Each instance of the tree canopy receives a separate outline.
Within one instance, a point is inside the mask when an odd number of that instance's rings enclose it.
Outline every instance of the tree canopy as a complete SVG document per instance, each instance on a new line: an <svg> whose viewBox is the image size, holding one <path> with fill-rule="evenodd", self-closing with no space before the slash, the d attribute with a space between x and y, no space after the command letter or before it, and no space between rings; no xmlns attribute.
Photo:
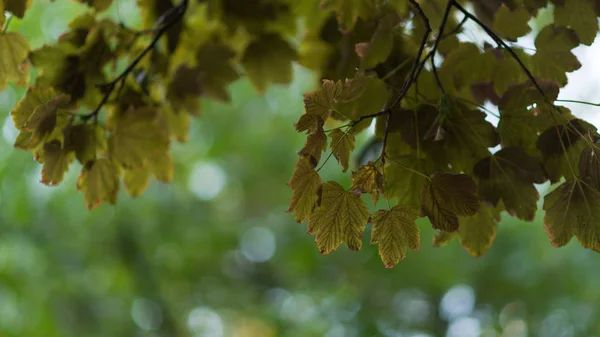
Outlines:
<svg viewBox="0 0 600 337"><path fill-rule="evenodd" d="M10 31L10 20L26 16L30 1L0 0L0 9L10 15L0 17L0 91L10 82L28 88L24 97L10 113L19 133L14 147L31 152L42 167L41 183L58 186L74 161L80 162L81 172L76 184L90 210L105 202L116 204L121 185L132 198L142 194L151 180L170 182L173 178L172 143L187 141L190 118L201 115L201 98L230 101L228 85L245 75L258 93L271 85L291 82L295 62L320 74L319 88L303 95L304 111L293 128L307 137L288 185L293 189L289 210L298 222L306 222L320 253L330 253L343 243L355 251L361 248L366 225L371 223L371 243L376 244L385 267L392 267L404 258L408 249L419 250L421 237L415 219L426 216L437 231L433 244L440 247L456 237L471 255L480 256L491 246L501 214L532 222L540 199L536 185L549 182L558 186L543 199L544 226L554 247L564 246L575 236L583 247L600 251L600 183L599 138L596 127L577 117L558 100L558 92L568 83L567 74L582 67L572 50L580 45L592 45L598 32L599 2L591 0L493 0L471 1L447 0L180 0L138 0L142 27L132 27L102 15L112 4L112 0L80 1L91 8L69 22L69 30L52 44L31 50L27 36ZM348 179L328 182L320 170L333 158ZM475 42L458 39L466 23L474 23L485 34ZM551 7L552 18L532 32L530 22ZM514 42L529 34L535 34L535 49L525 48ZM360 143L359 135L373 126L374 138ZM237 125L232 127L261 128L260 119L253 125ZM369 209L369 198L377 207Z"/></svg>

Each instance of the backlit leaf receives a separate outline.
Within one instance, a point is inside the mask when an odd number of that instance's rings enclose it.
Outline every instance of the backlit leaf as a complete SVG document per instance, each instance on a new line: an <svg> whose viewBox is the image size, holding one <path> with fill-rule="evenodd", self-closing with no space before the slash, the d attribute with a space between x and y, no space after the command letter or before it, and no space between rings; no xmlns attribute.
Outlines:
<svg viewBox="0 0 600 337"><path fill-rule="evenodd" d="M109 160L105 158L100 158L95 161L87 163L82 170L77 182L77 188L84 193L86 205L90 210L98 207L104 200L112 204L116 203L118 193L120 186L118 171L116 166Z"/></svg>
<svg viewBox="0 0 600 337"><path fill-rule="evenodd" d="M489 203L495 207L501 199L505 208L512 215L523 220L532 221L535 215L539 194L534 184L541 184L546 180L545 173L541 163L538 159L530 156L520 147L507 147L480 161L474 168L474 176L478 178L478 194L481 200Z"/></svg>
<svg viewBox="0 0 600 337"><path fill-rule="evenodd" d="M367 193L371 194L374 204L377 202L380 194L384 193L384 184L385 182L382 174L373 162L369 162L367 165L363 165L357 170L352 172L351 177L352 183L351 190L358 194Z"/></svg>
<svg viewBox="0 0 600 337"><path fill-rule="evenodd" d="M578 70L581 66L576 56L570 51L579 45L579 40L576 33L566 28L558 28L552 25L548 25L540 31L535 41L536 53L532 56L531 63L531 71L533 75L542 79L554 81L562 87L568 83L566 73Z"/></svg>
<svg viewBox="0 0 600 337"><path fill-rule="evenodd" d="M459 230L459 221L458 216L471 216L475 214L479 208L479 200L475 194L477 187L475 183L468 175L437 172L432 175L431 180L426 183L421 193L421 214L428 217L431 222L434 229L439 229L448 232L453 232Z"/></svg>
<svg viewBox="0 0 600 337"><path fill-rule="evenodd" d="M29 76L29 72L26 63L28 54L30 50L28 41L21 35L17 33L10 32L8 33L0 33L0 90L3 90L7 86L8 82L14 82L22 87L28 82Z"/></svg>
<svg viewBox="0 0 600 337"><path fill-rule="evenodd" d="M124 171L123 181L127 194L133 198L137 197L143 193L147 189L149 180L149 173L147 169L143 168L136 168Z"/></svg>
<svg viewBox="0 0 600 337"><path fill-rule="evenodd" d="M350 154L354 150L355 144L355 135L351 132L344 132L339 129L335 129L328 134L331 139L330 146L334 156L337 160L342 166L342 171L344 172L349 168Z"/></svg>
<svg viewBox="0 0 600 337"><path fill-rule="evenodd" d="M567 27L572 28L576 33L582 43L586 45L591 45L595 39L599 28L594 6L595 6L594 0L569 0L564 2L564 6L556 6L554 10L554 18L556 26Z"/></svg>
<svg viewBox="0 0 600 337"><path fill-rule="evenodd" d="M415 222L418 217L418 212L411 208L398 205L389 210L379 210L372 215L372 219L373 227L371 237L371 244L379 244L379 254L386 268L390 268L394 266L405 257L408 248L418 252L420 245L420 232L418 227Z"/></svg>
<svg viewBox="0 0 600 337"><path fill-rule="evenodd" d="M476 215L468 217L461 217L460 219L459 234L461 243L465 250L474 257L481 257L491 246L496 234L497 225L500 220L500 212L495 208L482 203Z"/></svg>
<svg viewBox="0 0 600 337"><path fill-rule="evenodd" d="M599 191L576 179L569 179L545 197L543 207L546 212L544 219L544 226L553 246L560 247L566 245L574 235L583 247L595 250L600 252L600 200L598 192Z"/></svg>
<svg viewBox="0 0 600 337"><path fill-rule="evenodd" d="M293 193L287 213L295 213L295 220L300 223L309 218L310 215L313 211L319 198L318 192L322 184L321 178L311 165L307 159L300 158L296 165L296 168L291 179L288 184L294 192Z"/></svg>
<svg viewBox="0 0 600 337"><path fill-rule="evenodd" d="M297 58L297 52L291 45L280 36L275 34L270 34L261 36L247 47L242 58L242 64L250 81L259 92L264 92L269 83L286 84L292 80L293 71L292 64Z"/></svg>
<svg viewBox="0 0 600 337"><path fill-rule="evenodd" d="M346 243L349 248L353 250L359 250L362 245L362 238L365 226L368 221L370 213L362 200L351 192L347 191L335 181L329 181L322 185L322 195L320 204L310 216L308 228L308 232L316 236L316 240L319 251L323 254L327 254L339 247L342 242Z"/></svg>
<svg viewBox="0 0 600 337"><path fill-rule="evenodd" d="M56 141L52 141L43 145L43 147L38 159L42 164L42 177L41 182L51 186L58 185L63 179L64 175L67 171L69 166L74 158L74 153L63 148L62 147L60 142Z"/></svg>
<svg viewBox="0 0 600 337"><path fill-rule="evenodd" d="M531 17L530 13L524 7L519 7L512 12L507 6L502 5L497 12L494 21L493 27L496 32L506 39L514 41L518 38L527 34L531 31L531 29L528 24Z"/></svg>
<svg viewBox="0 0 600 337"><path fill-rule="evenodd" d="M347 31L352 29L358 18L368 18L375 11L375 3L370 0L321 0L321 8L324 10L328 10L335 11L338 22L342 31Z"/></svg>
<svg viewBox="0 0 600 337"><path fill-rule="evenodd" d="M327 147L327 136L321 126L317 131L313 133L308 135L306 142L303 148L299 151L299 155L303 157L307 158L315 165L319 163L321 158L322 152L326 151Z"/></svg>

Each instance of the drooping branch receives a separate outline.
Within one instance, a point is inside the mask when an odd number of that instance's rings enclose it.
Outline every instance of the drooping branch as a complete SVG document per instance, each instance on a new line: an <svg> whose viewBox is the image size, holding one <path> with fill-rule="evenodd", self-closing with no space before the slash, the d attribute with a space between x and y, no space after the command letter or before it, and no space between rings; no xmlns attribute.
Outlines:
<svg viewBox="0 0 600 337"><path fill-rule="evenodd" d="M119 83L123 86L127 77L150 51L154 49L155 46L164 34L174 25L182 19L187 9L189 0L182 0L181 3L161 15L152 29L155 30L155 34L149 45L114 79L110 82L97 85L98 88L105 92L100 102L93 111L80 117L84 121L88 120L92 118L96 119L99 112L106 103L113 92Z"/></svg>

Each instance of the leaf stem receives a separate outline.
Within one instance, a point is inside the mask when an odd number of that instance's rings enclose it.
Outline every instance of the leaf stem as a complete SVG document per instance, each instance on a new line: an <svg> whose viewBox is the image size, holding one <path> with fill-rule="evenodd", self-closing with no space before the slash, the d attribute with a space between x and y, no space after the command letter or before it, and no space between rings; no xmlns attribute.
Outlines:
<svg viewBox="0 0 600 337"><path fill-rule="evenodd" d="M10 23L14 15L10 15L6 20L6 21L2 30L2 33L5 33L8 29ZM4 13L0 13L0 15L4 15Z"/></svg>
<svg viewBox="0 0 600 337"><path fill-rule="evenodd" d="M399 162L388 156L388 159L398 165L404 169L420 176L428 180L431 180L431 178L423 173L413 169Z"/></svg>
<svg viewBox="0 0 600 337"><path fill-rule="evenodd" d="M86 115L80 116L83 121L89 120L91 118L97 119L97 115L101 109L106 103L119 82L125 81L126 77L130 74L139 63L154 47L167 30L168 30L183 17L187 9L189 0L183 0L180 4L172 8L166 12L156 21L161 23L165 22L157 32L148 46L128 65L126 69L121 72L120 75L110 82L97 85L96 87L104 91L104 95L100 102L93 111ZM172 15L173 15L169 21L165 21Z"/></svg>
<svg viewBox="0 0 600 337"><path fill-rule="evenodd" d="M600 107L600 103L595 103L583 101L575 100L563 100L557 99L556 102L570 103L574 103L586 105L598 107Z"/></svg>

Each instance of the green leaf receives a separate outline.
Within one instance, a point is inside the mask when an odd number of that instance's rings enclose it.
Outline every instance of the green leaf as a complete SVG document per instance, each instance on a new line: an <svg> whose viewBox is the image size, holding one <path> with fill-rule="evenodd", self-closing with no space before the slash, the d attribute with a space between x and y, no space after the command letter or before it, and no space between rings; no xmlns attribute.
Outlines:
<svg viewBox="0 0 600 337"><path fill-rule="evenodd" d="M502 141L503 146L515 146L523 148L527 153L534 156L539 155L536 145L537 138L543 132L554 125L553 114L557 118L572 118L566 109L555 109L547 105L543 97L535 87L529 83L525 83L510 88L504 95L499 103L500 117L498 128ZM551 102L557 99L558 93L558 87L552 82L545 81L540 83L545 95Z"/></svg>
<svg viewBox="0 0 600 337"><path fill-rule="evenodd" d="M570 1L565 1L563 6L556 6L554 10L554 22L556 26L573 28L582 43L589 46L593 43L599 30L598 21L595 11L595 3L591 0L568 0Z"/></svg>
<svg viewBox="0 0 600 337"><path fill-rule="evenodd" d="M321 0L321 9L331 11L335 11L340 30L344 32L351 31L359 17L365 19L366 19L374 13L375 9L375 3L370 0Z"/></svg>
<svg viewBox="0 0 600 337"><path fill-rule="evenodd" d="M451 232L439 231L434 234L433 241L433 247L439 248L445 246L451 242L457 237L459 233L457 232Z"/></svg>
<svg viewBox="0 0 600 337"><path fill-rule="evenodd" d="M9 33L4 33L0 32L0 90L3 90L7 86L8 82L14 82L22 87L27 84L29 77L29 73L26 62L30 49L28 41L20 34L11 32Z"/></svg>
<svg viewBox="0 0 600 337"><path fill-rule="evenodd" d="M478 194L481 200L489 203L495 207L501 199L507 211L513 216L526 221L532 221L535 215L539 194L534 184L540 184L546 181L545 173L540 161L528 155L521 147L507 147L480 161L474 168L474 175L478 180Z"/></svg>
<svg viewBox="0 0 600 337"><path fill-rule="evenodd" d="M143 168L136 168L124 171L123 180L126 192L133 198L135 198L142 194L148 187L149 177L149 173L147 169Z"/></svg>
<svg viewBox="0 0 600 337"><path fill-rule="evenodd" d="M541 30L535 41L536 52L531 59L531 71L534 76L542 79L554 81L562 87L568 83L566 73L578 70L581 66L576 56L570 51L579 45L579 40L575 32L566 28L558 28L552 25L548 25Z"/></svg>
<svg viewBox="0 0 600 337"><path fill-rule="evenodd" d="M199 72L201 87L202 92L207 96L225 102L230 102L230 95L226 88L230 84L238 79L239 75L235 67L234 59L236 55L232 49L223 44L209 42L203 45L198 49L196 58L197 64L196 68ZM187 88L188 92L192 88Z"/></svg>
<svg viewBox="0 0 600 337"><path fill-rule="evenodd" d="M15 126L18 130L23 130L27 122L34 112L36 108L43 105L53 99L56 95L53 89L44 89L32 86L27 91L25 95L10 113Z"/></svg>
<svg viewBox="0 0 600 337"><path fill-rule="evenodd" d="M496 60L496 65L491 77L495 92L501 97L512 87L527 81L528 77L514 57L511 56L509 52L505 50L501 50L501 59ZM514 47L513 50L521 61L529 68L531 56L522 50Z"/></svg>
<svg viewBox="0 0 600 337"><path fill-rule="evenodd" d="M493 27L496 33L507 40L514 41L518 38L527 34L531 31L531 27L528 25L531 15L525 8L519 7L512 11L506 6L502 5L496 13L494 20Z"/></svg>
<svg viewBox="0 0 600 337"><path fill-rule="evenodd" d="M421 193L421 214L428 217L432 224L433 228L448 232L453 232L459 230L459 221L458 216L471 216L475 214L479 208L479 200L475 194L477 187L474 181L468 175L437 172L432 175L431 179L424 187Z"/></svg>
<svg viewBox="0 0 600 337"><path fill-rule="evenodd" d="M259 92L264 92L270 82L280 84L286 84L292 81L293 73L292 62L297 60L297 52L292 46L279 35L275 34L261 35L257 40L248 45L243 55L241 62L250 81Z"/></svg>
<svg viewBox="0 0 600 337"><path fill-rule="evenodd" d="M79 2L86 4L90 7L94 8L95 11L100 12L107 10L111 5L112 4L112 0L76 0Z"/></svg>
<svg viewBox="0 0 600 337"><path fill-rule="evenodd" d="M347 191L335 181L329 181L322 185L322 192L321 203L310 216L308 228L308 232L316 236L316 240L319 251L323 254L327 254L339 247L344 241L351 250L359 250L362 245L362 238L365 226L368 221L370 213L362 200L351 192Z"/></svg>
<svg viewBox="0 0 600 337"><path fill-rule="evenodd" d="M491 246L496 234L497 225L500 220L500 212L496 209L482 203L476 215L468 217L461 217L460 219L459 234L461 243L465 250L474 257L479 257L485 254L485 253Z"/></svg>
<svg viewBox="0 0 600 337"><path fill-rule="evenodd" d="M590 141L585 139L586 135L596 133L596 128L592 125L579 119L573 119L567 123L557 126L550 127L540 135L536 144L542 155L543 163L548 176L552 183L558 182L562 176L568 179L576 177L580 156L584 149L588 146Z"/></svg>
<svg viewBox="0 0 600 337"><path fill-rule="evenodd" d="M472 43L462 43L445 58L440 70L440 74L446 74L452 77L455 88L460 89L468 87L472 84L489 80L496 62L492 54L488 53L482 53L476 45Z"/></svg>
<svg viewBox="0 0 600 337"><path fill-rule="evenodd" d="M339 129L335 129L328 134L331 139L330 147L334 156L337 160L342 166L342 172L346 172L349 166L350 156L351 152L354 150L355 144L355 135L351 132L344 132Z"/></svg>
<svg viewBox="0 0 600 337"><path fill-rule="evenodd" d="M43 164L42 171L42 178L41 183L52 186L58 185L63 179L64 175L67 171L69 166L74 158L74 153L63 148L60 142L56 141L52 141L43 145L42 151L39 154L37 160Z"/></svg>
<svg viewBox="0 0 600 337"><path fill-rule="evenodd" d="M306 114L302 116L298 123L296 123L296 131L301 132L308 130L313 130L317 128L319 123L319 119L324 122L329 116L331 110L338 97L342 94L343 85L340 80L336 82L328 80L324 80L321 88L304 94L304 105Z"/></svg>
<svg viewBox="0 0 600 337"><path fill-rule="evenodd" d="M367 165L363 165L357 170L352 172L351 176L352 184L350 189L356 194L360 194L367 193L371 194L374 204L376 204L380 194L384 193L384 186L385 182L382 174L373 162L369 162Z"/></svg>
<svg viewBox="0 0 600 337"><path fill-rule="evenodd" d="M34 148L45 142L55 139L62 141L63 139L63 130L68 122L69 112L64 110L70 100L70 97L66 95L60 95L54 97L48 101L34 109L32 113L23 126L24 131L31 132L31 137L28 144L30 148Z"/></svg>
<svg viewBox="0 0 600 337"><path fill-rule="evenodd" d="M371 244L379 244L379 254L386 268L391 268L404 258L408 247L414 251L418 251L420 247L420 232L415 222L418 217L418 212L414 209L398 205L389 210L379 210L372 215L372 219L373 227L371 237Z"/></svg>
<svg viewBox="0 0 600 337"><path fill-rule="evenodd" d="M588 183L591 187L596 189L600 189L600 147L596 144L592 144L584 149L580 156L579 165L579 177Z"/></svg>
<svg viewBox="0 0 600 337"><path fill-rule="evenodd" d="M322 152L326 151L327 147L327 136L324 131L321 122L321 126L315 132L308 135L306 142L303 148L299 151L299 155L303 157L308 158L315 167L319 163L321 158Z"/></svg>
<svg viewBox="0 0 600 337"><path fill-rule="evenodd" d="M148 169L154 176L157 180L165 183L169 183L173 180L174 170L174 164L169 152L156 152L148 158Z"/></svg>
<svg viewBox="0 0 600 337"><path fill-rule="evenodd" d="M96 159L96 155L98 151L102 151L105 147L106 141L106 137L104 128L98 125L82 124L72 126L65 129L65 148L75 152L77 160L83 165Z"/></svg>
<svg viewBox="0 0 600 337"><path fill-rule="evenodd" d="M341 112L332 115L339 119L344 119L349 118L354 120L362 116L378 112L384 109L386 103L390 95L387 87L385 83L376 77L372 76L368 76L363 80L356 79L352 82L347 82L342 96L344 99L340 99L335 105L335 110ZM356 134L368 127L371 123L371 119L367 119L362 122L353 126L353 130ZM353 96L353 101L348 99ZM354 92L353 95L349 93Z"/></svg>
<svg viewBox="0 0 600 337"><path fill-rule="evenodd" d="M574 235L583 247L595 250L600 252L600 200L598 190L594 189L588 185L576 179L569 179L545 197L543 207L546 212L544 219L544 226L553 246L560 247L566 245Z"/></svg>
<svg viewBox="0 0 600 337"><path fill-rule="evenodd" d="M159 124L158 113L153 107L143 107L138 109L130 109L115 116L112 122L112 131L108 139L108 150L109 156L116 164L129 169L145 166L149 159L168 150L169 142L167 131Z"/></svg>
<svg viewBox="0 0 600 337"><path fill-rule="evenodd" d="M101 158L95 161L87 163L83 168L77 182L77 189L83 191L86 204L89 209L93 209L97 207L104 201L115 204L120 186L119 181L119 176L117 168L111 161L105 158Z"/></svg>
<svg viewBox="0 0 600 337"><path fill-rule="evenodd" d="M319 198L319 190L322 184L321 178L311 165L307 159L300 158L296 165L296 168L291 179L288 184L292 188L293 192L287 213L295 213L295 220L300 223L309 218L315 207Z"/></svg>
<svg viewBox="0 0 600 337"><path fill-rule="evenodd" d="M410 206L408 207L418 208L420 204L421 193L427 182L426 177L435 170L435 165L430 158L417 157L413 154L409 155L395 156L386 161L386 182L385 189L388 197L396 197L399 204Z"/></svg>
<svg viewBox="0 0 600 337"><path fill-rule="evenodd" d="M390 14L379 20L377 28L374 33L369 42L361 43L356 45L355 49L361 60L360 68L365 69L374 68L377 64L382 63L386 60L392 51L394 43L393 28L398 22L398 16L394 14Z"/></svg>

